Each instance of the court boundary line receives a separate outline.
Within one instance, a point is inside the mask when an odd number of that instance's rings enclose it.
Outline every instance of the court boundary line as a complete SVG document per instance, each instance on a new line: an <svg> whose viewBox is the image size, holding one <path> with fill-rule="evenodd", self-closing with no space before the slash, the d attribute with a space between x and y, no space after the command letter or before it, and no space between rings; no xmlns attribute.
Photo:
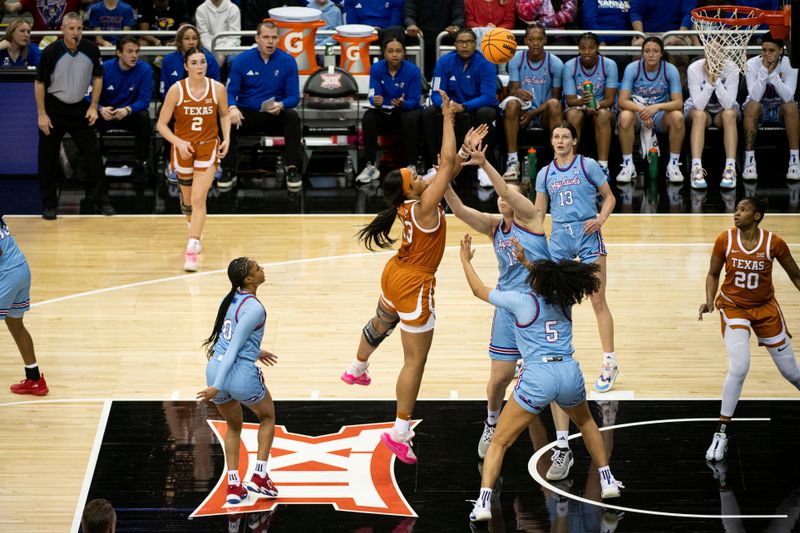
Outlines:
<svg viewBox="0 0 800 533"><path fill-rule="evenodd" d="M115 402L173 402L177 401L186 402L199 401L190 398L176 399L169 397L143 397L139 398L123 397L121 398L77 398L29 400L0 403L0 408L8 407L24 406L47 403L92 403ZM324 397L312 399L307 396L299 397L273 398L277 402L305 402L312 401L316 402L333 401L351 402L372 401L396 401L395 397L345 398ZM721 397L680 398L645 398L637 397L632 399L614 400L610 397L608 401L637 402L652 401L712 401L717 402L721 401ZM441 397L419 398L418 401L433 401L486 402L486 397L462 397L457 398ZM757 401L761 402L782 401L800 402L800 398L778 397L757 397L755 398L741 398L741 401ZM602 398L598 399L591 398L586 401L604 401ZM718 422L718 417L713 420ZM735 416L734 421L738 420Z"/></svg>
<svg viewBox="0 0 800 533"><path fill-rule="evenodd" d="M166 282L188 279L192 277L204 277L226 272L228 269L216 269L202 272L187 273L111 286L58 297L33 303L29 307L33 308L58 302L120 290L139 287ZM367 256L371 257L395 254L395 249L381 252L366 252L309 258L293 259L262 264L261 267L268 268L322 262L332 260L349 259ZM714 244L704 243L614 243L606 244L606 248L667 248L672 247L711 248ZM475 248L485 248L493 246L490 242L474 245ZM460 246L446 246L444 250L458 250ZM800 247L800 243L786 243L790 247Z"/></svg>
<svg viewBox="0 0 800 533"><path fill-rule="evenodd" d="M90 456L89 457L77 503L70 532L77 533L80 527L80 523L94 473L102 444L113 400L104 399L103 409L100 415Z"/></svg>
<svg viewBox="0 0 800 533"><path fill-rule="evenodd" d="M310 213L262 214L232 214L208 214L207 218L223 218L227 217L236 218L311 218L315 217L324 218L354 218L373 217L378 213L343 213L339 214L333 213ZM612 217L670 217L674 218L679 217L732 217L734 213L612 213ZM112 218L178 218L185 219L185 215L179 214L116 214ZM59 214L59 218L70 219L95 218L111 218L105 215L97 214ZM41 218L41 214L5 214L9 218ZM798 216L798 213L769 213L769 217L789 217ZM455 217L454 213L445 213L449 217ZM547 217L551 216L548 212Z"/></svg>
<svg viewBox="0 0 800 533"><path fill-rule="evenodd" d="M535 481L549 490L569 499L597 507L633 513L681 518L717 519L772 519L776 518L787 519L789 515L717 515L682 513L663 511L658 511L613 505L609 500L594 501L562 490L554 486L538 473L536 466L540 458L558 444L556 440L544 446L533 454L528 463L528 472ZM658 419L607 426L599 428L601 432L639 426L686 422L718 422L719 418L674 418L672 419ZM771 418L751 418L745 417L736 419L737 422L771 422ZM569 440L575 439L581 436L580 432L568 436Z"/></svg>

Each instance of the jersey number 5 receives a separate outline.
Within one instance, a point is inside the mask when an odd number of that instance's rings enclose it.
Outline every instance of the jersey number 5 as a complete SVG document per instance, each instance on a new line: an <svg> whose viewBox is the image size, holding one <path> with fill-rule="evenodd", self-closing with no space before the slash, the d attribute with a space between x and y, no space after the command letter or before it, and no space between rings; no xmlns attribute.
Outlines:
<svg viewBox="0 0 800 533"><path fill-rule="evenodd" d="M554 328L557 324L558 320L554 320L550 321L545 321L545 331L546 333L545 338L547 342L554 343L558 341L558 331Z"/></svg>
<svg viewBox="0 0 800 533"><path fill-rule="evenodd" d="M759 274L755 272L745 273L747 272L737 271L734 276L734 285L740 288L751 289L757 289L759 284Z"/></svg>

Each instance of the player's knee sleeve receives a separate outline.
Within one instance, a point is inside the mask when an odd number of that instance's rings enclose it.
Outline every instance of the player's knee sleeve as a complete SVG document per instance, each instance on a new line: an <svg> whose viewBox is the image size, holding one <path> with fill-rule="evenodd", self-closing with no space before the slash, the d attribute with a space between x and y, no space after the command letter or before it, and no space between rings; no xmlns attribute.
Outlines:
<svg viewBox="0 0 800 533"><path fill-rule="evenodd" d="M186 216L190 216L192 213L192 207L191 205L187 205L185 204L181 201L180 203L181 213Z"/></svg>
<svg viewBox="0 0 800 533"><path fill-rule="evenodd" d="M375 318L385 327L384 333L378 330L373 323L373 319L369 320L363 329L363 333L366 340L371 346L375 347L379 346L382 341L391 334L396 326L399 322L399 316L385 311L378 305Z"/></svg>
<svg viewBox="0 0 800 533"><path fill-rule="evenodd" d="M726 328L724 335L724 340L728 357L728 375L739 379L743 382L748 372L750 360L749 337L750 337L749 330L741 328Z"/></svg>
<svg viewBox="0 0 800 533"><path fill-rule="evenodd" d="M797 363L791 342L791 340L787 338L783 346L767 348L781 374L796 387L800 390L800 368Z"/></svg>

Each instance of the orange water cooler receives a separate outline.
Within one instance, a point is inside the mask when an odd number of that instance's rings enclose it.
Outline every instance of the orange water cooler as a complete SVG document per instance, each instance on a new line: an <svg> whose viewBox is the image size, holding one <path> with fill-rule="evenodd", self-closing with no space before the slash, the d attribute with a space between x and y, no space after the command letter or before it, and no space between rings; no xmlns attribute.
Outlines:
<svg viewBox="0 0 800 533"><path fill-rule="evenodd" d="M371 64L369 50L370 44L378 39L377 31L371 26L359 24L347 24L338 26L333 38L340 43L342 49L340 61L340 67L348 71L354 75L369 75Z"/></svg>
<svg viewBox="0 0 800 533"><path fill-rule="evenodd" d="M282 7L269 9L270 20L278 26L279 36L278 47L293 56L297 63L299 75L307 75L316 72L319 68L316 61L315 48L316 30L326 24L321 18L321 11L317 9L301 7Z"/></svg>

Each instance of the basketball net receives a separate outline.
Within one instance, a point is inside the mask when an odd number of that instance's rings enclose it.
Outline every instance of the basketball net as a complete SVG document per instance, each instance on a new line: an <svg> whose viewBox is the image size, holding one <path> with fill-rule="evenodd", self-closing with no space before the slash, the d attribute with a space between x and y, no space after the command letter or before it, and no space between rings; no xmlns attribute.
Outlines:
<svg viewBox="0 0 800 533"><path fill-rule="evenodd" d="M729 6L715 6L692 10L692 18L705 52L706 66L710 75L714 77L720 77L725 70L728 62L733 63L741 73L745 73L747 59L746 50L747 44L760 23L760 10L753 8Z"/></svg>

